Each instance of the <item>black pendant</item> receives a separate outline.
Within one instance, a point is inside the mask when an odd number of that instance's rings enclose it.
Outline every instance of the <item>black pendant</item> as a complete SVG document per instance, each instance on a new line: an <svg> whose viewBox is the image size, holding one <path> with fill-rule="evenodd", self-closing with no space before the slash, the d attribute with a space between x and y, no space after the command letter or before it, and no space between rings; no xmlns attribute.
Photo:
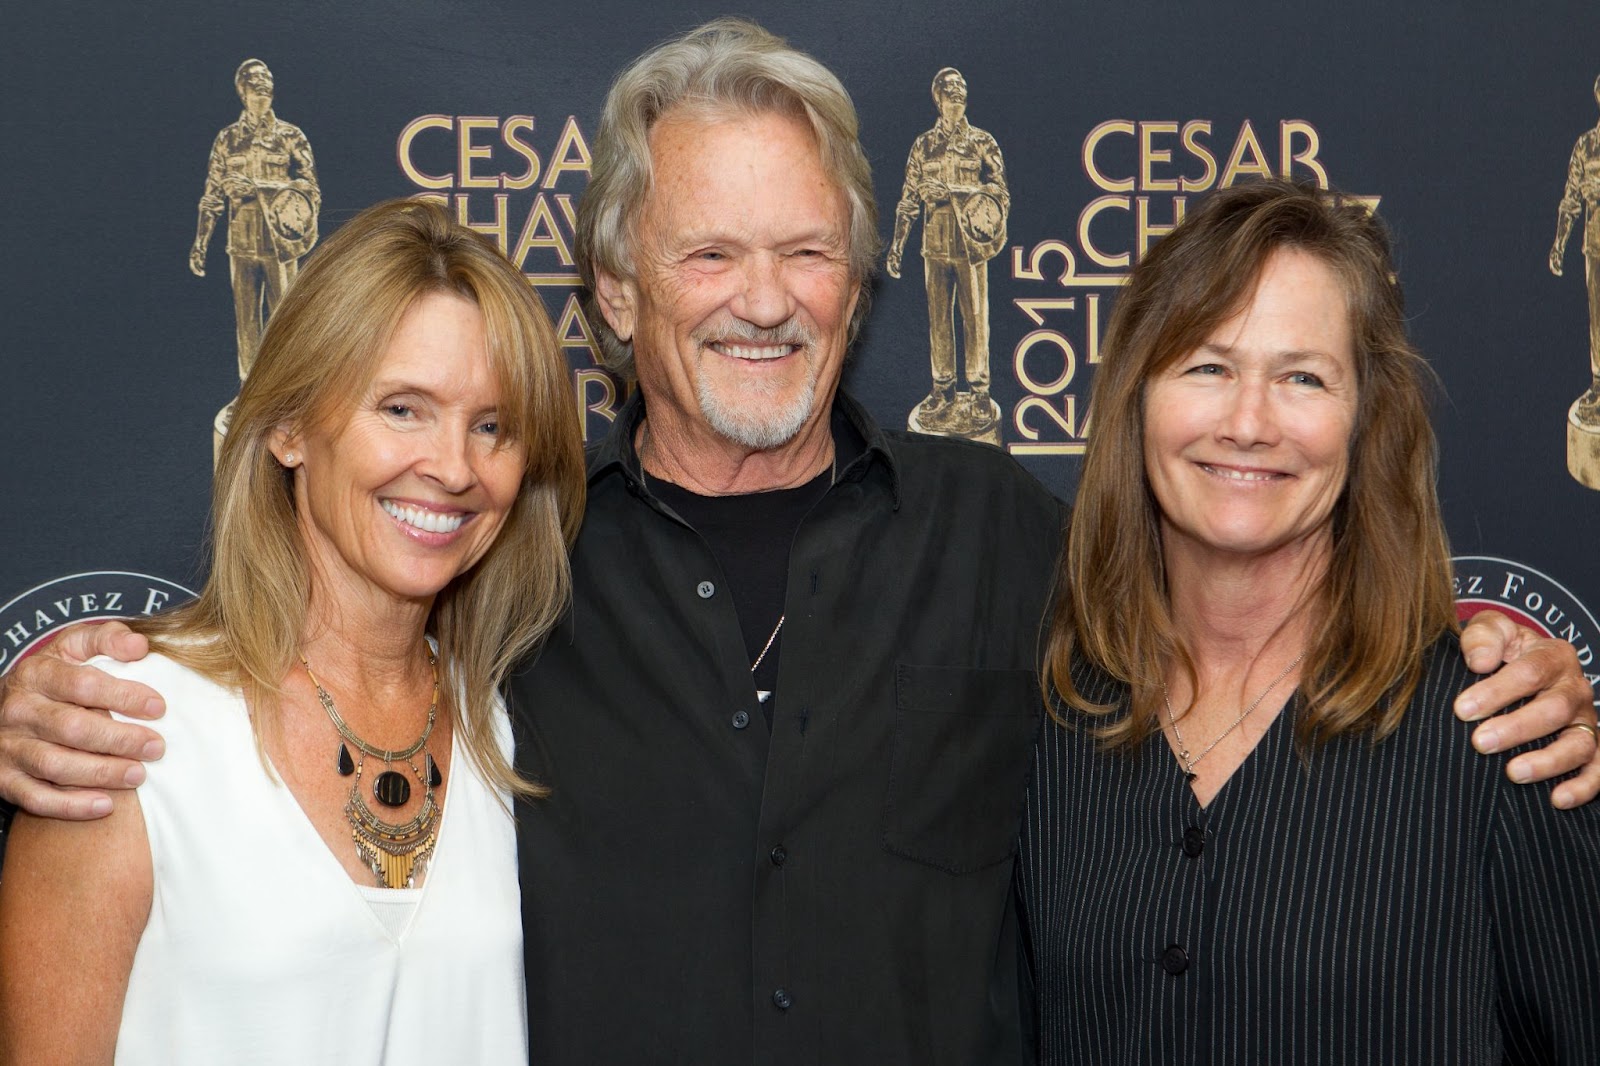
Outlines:
<svg viewBox="0 0 1600 1066"><path fill-rule="evenodd" d="M426 758L428 769L428 783L430 788L439 788L442 784L442 775L430 753Z"/></svg>
<svg viewBox="0 0 1600 1066"><path fill-rule="evenodd" d="M341 742L337 765L338 772L340 776L351 776L355 771L355 766L346 746Z"/></svg>
<svg viewBox="0 0 1600 1066"><path fill-rule="evenodd" d="M378 775L374 781L373 792L376 799L382 804L389 807L401 807L408 801L411 789L409 782L401 773L393 770L386 770Z"/></svg>
<svg viewBox="0 0 1600 1066"><path fill-rule="evenodd" d="M1186 771L1184 775L1191 786L1198 778L1198 774L1191 771Z"/></svg>

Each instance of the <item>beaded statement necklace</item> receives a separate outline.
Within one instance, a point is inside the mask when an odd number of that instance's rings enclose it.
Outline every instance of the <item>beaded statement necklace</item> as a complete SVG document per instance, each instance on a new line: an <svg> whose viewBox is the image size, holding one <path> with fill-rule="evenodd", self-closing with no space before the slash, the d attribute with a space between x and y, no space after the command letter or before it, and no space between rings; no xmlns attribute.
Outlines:
<svg viewBox="0 0 1600 1066"><path fill-rule="evenodd" d="M425 774L413 758L426 747L436 722L439 690L436 659L430 649L429 662L433 677L433 690L425 727L417 740L403 749L383 749L361 739L339 714L332 697L320 683L303 654L300 659L325 711L341 737L337 766L339 776L354 778L344 811L359 858L373 872L378 888L414 888L416 878L423 874L436 844L441 814L433 793L444 781L431 754L425 754ZM424 788L422 807L412 819L395 824L384 820L369 806L361 787L368 756L386 764L372 781L373 798L385 808L403 807L411 797L411 785L406 775L394 768L395 762L404 761ZM359 760L353 760L349 749L353 746L360 754Z"/></svg>

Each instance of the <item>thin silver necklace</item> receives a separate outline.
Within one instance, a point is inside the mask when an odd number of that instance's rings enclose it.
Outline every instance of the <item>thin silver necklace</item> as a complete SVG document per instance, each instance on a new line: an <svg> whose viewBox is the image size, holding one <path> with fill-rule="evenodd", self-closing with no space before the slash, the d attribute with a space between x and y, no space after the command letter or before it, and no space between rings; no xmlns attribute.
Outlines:
<svg viewBox="0 0 1600 1066"><path fill-rule="evenodd" d="M760 653L751 666L751 673L753 677L770 650L783 626L786 619L786 613L781 615ZM766 704L773 694L773 690L764 690L757 688L758 703Z"/></svg>
<svg viewBox="0 0 1600 1066"><path fill-rule="evenodd" d="M1184 768L1185 777L1192 783L1198 777L1194 767L1251 714L1274 688L1286 678L1304 657L1305 651L1297 656L1237 718L1197 755L1191 756L1174 715L1165 684L1163 688L1163 700L1167 716L1178 748L1177 755Z"/></svg>

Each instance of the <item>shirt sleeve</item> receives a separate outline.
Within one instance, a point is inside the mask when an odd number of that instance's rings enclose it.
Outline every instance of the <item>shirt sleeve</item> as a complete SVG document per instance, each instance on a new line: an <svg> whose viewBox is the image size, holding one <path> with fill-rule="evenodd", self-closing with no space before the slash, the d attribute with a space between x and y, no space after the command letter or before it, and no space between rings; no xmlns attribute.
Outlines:
<svg viewBox="0 0 1600 1066"><path fill-rule="evenodd" d="M1495 949L1499 998L1498 1011L1507 1064L1600 1063L1600 1014L1593 1005L1600 986L1600 923L1594 903L1595 888L1600 882L1600 808L1593 804L1564 812L1550 806L1548 787L1515 785L1498 772L1498 791L1484 874Z"/></svg>
<svg viewBox="0 0 1600 1066"><path fill-rule="evenodd" d="M313 190L318 190L318 182L311 147L303 132L296 128L294 135L290 142L290 152L296 166L295 178L309 184Z"/></svg>
<svg viewBox="0 0 1600 1066"><path fill-rule="evenodd" d="M1010 200L1002 154L996 141L992 136L986 136L982 151L983 181L985 189L1000 200L1003 210L1008 210Z"/></svg>
<svg viewBox="0 0 1600 1066"><path fill-rule="evenodd" d="M922 165L925 155L924 143L926 135L920 135L913 144L908 156L900 199L897 204L896 215L898 219L914 219L920 214L922 203L917 187L920 181Z"/></svg>
<svg viewBox="0 0 1600 1066"><path fill-rule="evenodd" d="M222 182L227 173L227 129L216 135L208 160L206 181L199 204L200 214L204 217L214 219L221 215L227 202L225 194L222 189Z"/></svg>
<svg viewBox="0 0 1600 1066"><path fill-rule="evenodd" d="M1581 212L1583 204L1582 188L1588 136L1578 138L1570 157L1563 196L1558 209L1562 216L1576 218Z"/></svg>

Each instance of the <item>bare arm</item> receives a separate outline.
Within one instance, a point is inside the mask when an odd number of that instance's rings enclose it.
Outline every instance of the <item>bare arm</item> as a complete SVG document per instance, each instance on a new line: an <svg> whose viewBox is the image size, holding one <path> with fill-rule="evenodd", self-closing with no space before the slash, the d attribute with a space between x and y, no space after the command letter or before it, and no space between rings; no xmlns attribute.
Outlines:
<svg viewBox="0 0 1600 1066"><path fill-rule="evenodd" d="M129 796L109 817L93 822L71 822L20 815L11 830L4 876L0 883L0 1063L112 1063L133 957L149 916L152 898L152 866L143 818L136 796Z"/></svg>
<svg viewBox="0 0 1600 1066"><path fill-rule="evenodd" d="M113 721L105 710L148 719L158 718L166 708L160 696L144 685L112 678L99 670L78 665L100 653L124 661L135 661L147 654L147 642L119 622L70 627L45 650L22 661L4 680L0 693L0 796L34 815L75 820L103 817L112 810L112 798L102 790L131 788L145 780L141 760L159 759L165 748L159 735L147 727Z"/></svg>
<svg viewBox="0 0 1600 1066"><path fill-rule="evenodd" d="M1534 697L1514 712L1492 718L1473 733L1474 746L1482 753L1498 752L1556 734L1555 739L1540 750L1524 753L1507 763L1507 777L1519 783L1541 781L1581 768L1581 773L1552 790L1552 804L1565 809L1589 803L1600 791L1600 747L1590 731L1569 728L1576 723L1595 724L1594 692L1578 664L1575 650L1565 641L1542 637L1495 611L1482 611L1473 618L1462 634L1462 651L1470 668L1479 673L1495 672L1464 691L1456 700L1455 711L1465 721L1478 721L1523 698Z"/></svg>

